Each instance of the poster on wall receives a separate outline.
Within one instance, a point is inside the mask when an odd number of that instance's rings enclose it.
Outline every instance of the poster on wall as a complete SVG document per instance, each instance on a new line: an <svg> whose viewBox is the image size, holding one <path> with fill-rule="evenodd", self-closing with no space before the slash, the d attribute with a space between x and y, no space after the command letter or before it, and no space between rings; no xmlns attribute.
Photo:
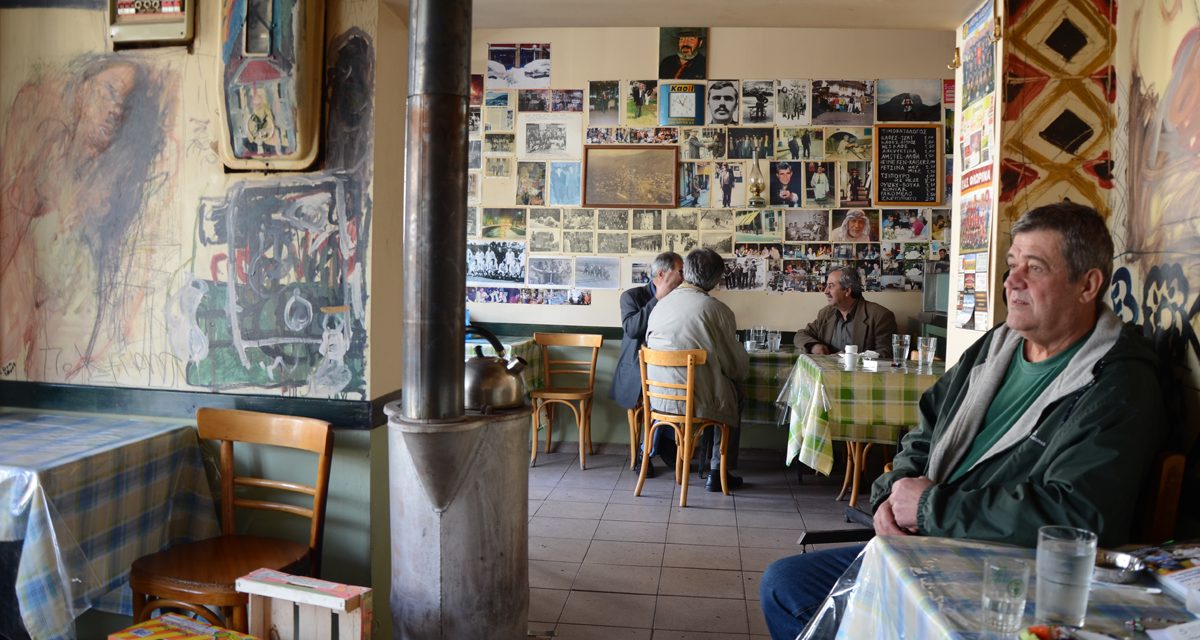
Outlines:
<svg viewBox="0 0 1200 640"><path fill-rule="evenodd" d="M659 113L659 124L665 126L689 126L703 124L704 104L704 85L699 83L664 83L660 88Z"/></svg>
<svg viewBox="0 0 1200 640"><path fill-rule="evenodd" d="M707 78L707 27L662 27L659 33L659 79L680 80L701 80Z"/></svg>
<svg viewBox="0 0 1200 640"><path fill-rule="evenodd" d="M880 79L877 84L877 122L937 122L942 119L942 96L943 92L942 81L938 79L912 80L890 80Z"/></svg>
<svg viewBox="0 0 1200 640"><path fill-rule="evenodd" d="M501 44L489 44L487 70L485 85L487 89L534 89L549 88L551 84L551 43L516 44L503 43Z"/></svg>
<svg viewBox="0 0 1200 640"><path fill-rule="evenodd" d="M992 39L994 26L993 17L993 0L988 0L982 4L976 12L969 17L962 27L962 49L961 53L963 80L964 105L968 106L985 96L994 93L995 83L994 43Z"/></svg>

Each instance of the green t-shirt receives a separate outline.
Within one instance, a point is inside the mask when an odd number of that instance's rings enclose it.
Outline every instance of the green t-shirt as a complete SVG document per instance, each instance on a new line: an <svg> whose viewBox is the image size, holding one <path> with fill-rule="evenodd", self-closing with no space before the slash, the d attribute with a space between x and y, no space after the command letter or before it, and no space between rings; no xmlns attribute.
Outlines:
<svg viewBox="0 0 1200 640"><path fill-rule="evenodd" d="M1090 336L1090 332L1067 349L1041 362L1031 363L1023 356L1024 338L1019 341L1000 388L987 410L982 429L975 438L970 449L948 481L954 482L967 472L1017 421L1056 377L1061 373Z"/></svg>

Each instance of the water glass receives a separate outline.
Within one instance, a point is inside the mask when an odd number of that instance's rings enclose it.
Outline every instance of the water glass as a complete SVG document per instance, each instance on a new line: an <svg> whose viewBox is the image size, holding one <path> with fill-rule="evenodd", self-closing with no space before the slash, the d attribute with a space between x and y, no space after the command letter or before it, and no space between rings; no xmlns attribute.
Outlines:
<svg viewBox="0 0 1200 640"><path fill-rule="evenodd" d="M982 613L984 630L1009 634L1019 631L1022 627L1022 621L1026 600L1029 571L1029 564L1021 559L1005 557L989 557L984 559L984 577L982 595Z"/></svg>
<svg viewBox="0 0 1200 640"><path fill-rule="evenodd" d="M1036 572L1037 579L1035 616L1037 621L1073 627L1082 627L1085 619L1091 578L1094 566L1097 541L1096 534L1088 530L1064 526L1044 526L1039 529Z"/></svg>
<svg viewBox="0 0 1200 640"><path fill-rule="evenodd" d="M767 330L765 326L759 325L754 327L753 332L753 338L757 345L757 347L761 349L766 347L767 339Z"/></svg>
<svg viewBox="0 0 1200 640"><path fill-rule="evenodd" d="M918 337L918 357L919 366L926 368L931 368L935 356L937 339L936 337Z"/></svg>
<svg viewBox="0 0 1200 640"><path fill-rule="evenodd" d="M778 331L769 331L767 337L768 347L771 352L779 352L781 347L782 334Z"/></svg>
<svg viewBox="0 0 1200 640"><path fill-rule="evenodd" d="M906 334L893 334L891 338L892 350L892 365L897 368L901 367L908 358L911 348L911 336Z"/></svg>

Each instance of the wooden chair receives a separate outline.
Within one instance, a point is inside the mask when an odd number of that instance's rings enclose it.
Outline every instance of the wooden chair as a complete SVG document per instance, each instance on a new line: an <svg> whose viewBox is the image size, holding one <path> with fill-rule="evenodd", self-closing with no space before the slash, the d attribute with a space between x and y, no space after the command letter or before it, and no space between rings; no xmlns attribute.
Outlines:
<svg viewBox="0 0 1200 640"><path fill-rule="evenodd" d="M636 466L637 448L640 443L641 427L641 417L644 412L644 405L640 397L637 406L631 409L627 409L627 419L629 428L630 454L629 468L633 470Z"/></svg>
<svg viewBox="0 0 1200 640"><path fill-rule="evenodd" d="M531 466L536 465L538 429L543 408L547 414L545 452L550 451L554 418L554 405L560 404L569 408L574 416L579 431L580 467L586 469L586 453L594 453L591 439L590 420L598 352L603 343L603 336L598 334L552 333L534 332L534 341L540 348L545 370L546 387L530 393L533 403L531 449ZM576 360L552 357L559 348L591 348L591 360ZM562 386L561 379L571 375L575 381L583 380L582 384Z"/></svg>
<svg viewBox="0 0 1200 640"><path fill-rule="evenodd" d="M199 438L220 441L221 518L222 536L176 546L135 560L131 568L130 583L133 594L134 622L146 621L156 609L174 609L190 612L214 624L246 632L248 595L235 591L235 580L256 569L263 568L316 577L319 572L333 437L329 423L320 420L236 410L200 408L197 416ZM234 442L279 446L317 453L315 486L235 474L234 465ZM308 539L302 542L236 533L235 507L291 514L309 519ZM304 500L274 501L276 491L305 495ZM235 495L235 487L251 488L250 495ZM208 607L220 608L226 620L221 620Z"/></svg>
<svg viewBox="0 0 1200 640"><path fill-rule="evenodd" d="M730 437L730 427L725 424L696 417L694 398L695 367L705 365L708 353L703 349L662 351L642 347L639 358L642 386L642 395L645 405L643 413L643 442L654 442L654 435L659 428L668 426L674 429L678 446L675 468L676 483L681 485L680 506L686 508L690 470L690 462L703 429L710 427L721 429L720 458L720 477L723 494L729 495L727 483L727 450ZM663 367L686 367L685 384L650 379L647 372L648 365ZM670 414L653 410L650 406L653 398L684 403L685 410L683 415ZM649 446L642 448L642 468L635 491L635 496L640 496L649 464ZM682 390L684 394L655 391L653 389Z"/></svg>

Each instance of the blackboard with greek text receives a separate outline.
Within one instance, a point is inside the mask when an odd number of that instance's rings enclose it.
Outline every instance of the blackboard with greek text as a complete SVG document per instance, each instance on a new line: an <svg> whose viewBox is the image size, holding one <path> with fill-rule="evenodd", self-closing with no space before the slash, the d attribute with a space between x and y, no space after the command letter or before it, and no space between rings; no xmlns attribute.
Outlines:
<svg viewBox="0 0 1200 640"><path fill-rule="evenodd" d="M876 204L883 206L936 206L942 204L943 188L943 167L940 125L905 125L877 125L875 133Z"/></svg>

